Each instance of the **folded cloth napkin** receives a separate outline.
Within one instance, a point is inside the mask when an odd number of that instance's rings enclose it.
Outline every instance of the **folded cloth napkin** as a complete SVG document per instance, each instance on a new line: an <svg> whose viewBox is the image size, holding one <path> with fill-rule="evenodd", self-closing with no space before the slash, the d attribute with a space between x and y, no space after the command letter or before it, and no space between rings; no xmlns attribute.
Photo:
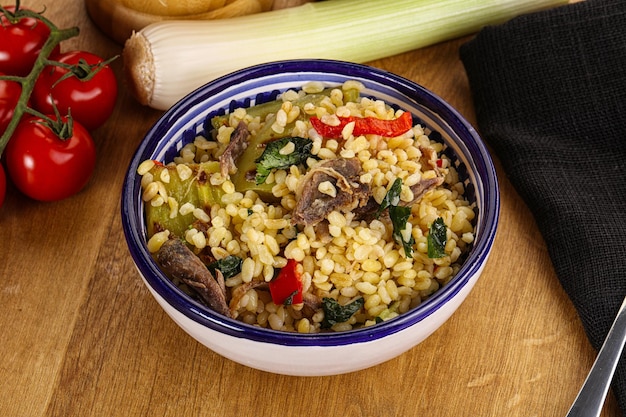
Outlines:
<svg viewBox="0 0 626 417"><path fill-rule="evenodd" d="M595 349L600 348L626 293L626 2L613 0L588 0L518 17L498 26L486 27L460 48L460 56L468 76L475 106L478 129L501 162L506 174L533 214L545 241L558 278L577 310L589 340ZM613 382L613 389L622 410L626 416L626 353L622 358Z"/></svg>

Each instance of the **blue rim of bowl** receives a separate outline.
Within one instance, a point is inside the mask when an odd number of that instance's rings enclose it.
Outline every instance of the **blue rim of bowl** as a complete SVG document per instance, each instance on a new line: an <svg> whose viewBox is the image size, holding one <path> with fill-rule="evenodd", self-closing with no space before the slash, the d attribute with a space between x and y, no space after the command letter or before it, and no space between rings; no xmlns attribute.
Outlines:
<svg viewBox="0 0 626 417"><path fill-rule="evenodd" d="M274 344L294 346L336 346L373 341L405 329L424 320L454 298L475 274L479 272L489 255L495 236L499 217L500 199L497 177L490 154L476 131L458 112L438 96L414 82L392 73L365 65L341 61L320 59L312 60L297 59L257 65L237 71L208 83L189 94L167 110L148 132L138 147L129 165L122 191L121 212L124 232L131 256L138 270L153 290L175 309L192 320L211 329L234 337ZM480 208L480 214L483 219L471 252L453 279L415 308L393 319L370 327L335 333L303 334L272 330L254 326L223 316L198 303L175 286L160 269L147 250L145 236L141 227L135 227L144 220L140 198L140 182L135 168L151 153L148 147L160 137L187 112L197 106L209 95L234 87L241 81L283 73L296 76L298 72L330 73L348 79L360 78L388 85L441 117L459 137L476 165L477 174L482 180L481 192L483 203Z"/></svg>

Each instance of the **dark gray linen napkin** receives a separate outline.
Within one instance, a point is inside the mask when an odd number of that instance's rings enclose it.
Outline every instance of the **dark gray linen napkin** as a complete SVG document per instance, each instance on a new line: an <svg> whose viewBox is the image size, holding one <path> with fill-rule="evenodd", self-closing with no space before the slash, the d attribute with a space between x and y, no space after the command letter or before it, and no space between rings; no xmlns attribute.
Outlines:
<svg viewBox="0 0 626 417"><path fill-rule="evenodd" d="M576 308L588 337L594 348L600 348L626 292L626 2L614 0L587 0L581 2L518 17L500 26L486 27L460 49L460 55L468 76L476 110L478 129L501 162L506 174L532 212L545 241L558 278ZM622 358L612 386L622 410L626 415L626 353Z"/></svg>

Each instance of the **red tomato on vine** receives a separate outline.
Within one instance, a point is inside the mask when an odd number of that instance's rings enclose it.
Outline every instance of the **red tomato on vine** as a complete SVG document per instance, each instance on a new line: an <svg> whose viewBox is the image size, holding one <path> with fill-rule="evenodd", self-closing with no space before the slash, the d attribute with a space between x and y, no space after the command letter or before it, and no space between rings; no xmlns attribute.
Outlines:
<svg viewBox="0 0 626 417"><path fill-rule="evenodd" d="M2 135L12 118L22 90L21 85L17 82L5 80L0 80L0 135ZM0 76L5 75L0 72Z"/></svg>
<svg viewBox="0 0 626 417"><path fill-rule="evenodd" d="M1 207L4 201L5 196L6 192L6 179L4 169L2 165L0 163L0 207Z"/></svg>
<svg viewBox="0 0 626 417"><path fill-rule="evenodd" d="M72 51L50 57L55 61L61 62L63 66L50 66L45 68L40 75L36 83L31 100L34 107L43 113L53 114L55 105L61 114L67 114L69 110L73 119L80 123L89 130L93 130L102 125L112 114L115 104L118 90L117 83L113 70L97 55L83 51Z"/></svg>
<svg viewBox="0 0 626 417"><path fill-rule="evenodd" d="M42 48L50 34L50 30L48 26L42 22L30 17L23 17L13 23L7 15L0 13L0 71L9 75L26 76L32 68ZM4 8L10 13L15 13L15 6L8 6Z"/></svg>
<svg viewBox="0 0 626 417"><path fill-rule="evenodd" d="M95 146L89 132L78 122L68 123L68 117L61 117L61 122L54 116L50 116L51 122L41 118L29 116L22 119L6 147L4 155L8 173L12 181L19 190L31 198L42 201L55 201L69 197L79 192L88 182L94 170L96 158Z"/></svg>

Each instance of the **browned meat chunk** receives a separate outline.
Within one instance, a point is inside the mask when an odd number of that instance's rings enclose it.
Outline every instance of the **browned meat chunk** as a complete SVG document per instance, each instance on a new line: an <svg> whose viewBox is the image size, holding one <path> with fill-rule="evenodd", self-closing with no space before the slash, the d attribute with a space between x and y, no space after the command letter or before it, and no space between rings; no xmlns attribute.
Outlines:
<svg viewBox="0 0 626 417"><path fill-rule="evenodd" d="M232 174L236 172L237 168L235 164L237 159L243 154L249 143L250 135L248 131L247 126L242 120L232 133L230 142L224 152L219 159L221 173L224 178L228 178Z"/></svg>
<svg viewBox="0 0 626 417"><path fill-rule="evenodd" d="M255 280L245 283L236 288L232 292L232 297L230 301L230 310L233 317L237 317L237 309L239 308L239 304L244 295L251 289L257 288L259 287L268 288L268 283L263 281L256 281Z"/></svg>
<svg viewBox="0 0 626 417"><path fill-rule="evenodd" d="M410 187L413 193L413 200L409 202L400 201L399 205L404 206L412 206L418 202L426 192L442 184L444 180L443 177L438 176L430 179L424 179L413 186ZM372 196L365 205L359 208L354 211L356 220L361 220L370 221L376 218L380 205ZM388 219L388 212L386 211L378 214L382 219Z"/></svg>
<svg viewBox="0 0 626 417"><path fill-rule="evenodd" d="M359 182L361 167L360 162L355 158L348 159L338 158L331 160L324 161L313 168L307 173L297 194L297 201L292 217L292 223L306 226L318 224L326 218L328 214L335 210L347 212L366 204L371 194L370 186ZM320 191L320 185L324 186L327 182L331 184L336 194Z"/></svg>
<svg viewBox="0 0 626 417"><path fill-rule="evenodd" d="M357 220L364 220L368 222L375 219L380 206L373 196L368 199L366 204L359 207L354 210L355 218ZM380 215L384 215L385 212Z"/></svg>
<svg viewBox="0 0 626 417"><path fill-rule="evenodd" d="M196 291L201 298L206 302L208 306L217 312L232 318L232 315L226 301L226 292L224 284L224 279L220 272L216 271L216 275L215 279L202 261L178 238L166 241L156 253L156 260L167 274L171 277L180 280Z"/></svg>
<svg viewBox="0 0 626 417"><path fill-rule="evenodd" d="M438 172L440 170L437 166L437 161L438 157L437 152L433 149L420 146L420 150L422 154L420 158L421 163L424 171L428 168L425 167L428 167Z"/></svg>
<svg viewBox="0 0 626 417"><path fill-rule="evenodd" d="M440 171L439 167L437 165L438 156L435 150L431 148L420 147L422 154L420 161L423 167L423 171L429 168L435 171L437 175L435 178L423 179L416 184L410 187L413 194L413 200L409 202L402 202L401 204L405 206L411 206L420 200L426 192L443 184L444 178Z"/></svg>
<svg viewBox="0 0 626 417"><path fill-rule="evenodd" d="M420 200L425 193L430 190L440 185L444 182L444 177L439 176L428 179L423 179L416 184L410 187L413 194L413 200L409 202L401 202L400 205L407 206L411 206Z"/></svg>
<svg viewBox="0 0 626 417"><path fill-rule="evenodd" d="M322 308L322 302L320 298L315 295L311 293L304 293L303 298L304 306L302 312L303 312L303 316L307 317L311 317L318 311Z"/></svg>

